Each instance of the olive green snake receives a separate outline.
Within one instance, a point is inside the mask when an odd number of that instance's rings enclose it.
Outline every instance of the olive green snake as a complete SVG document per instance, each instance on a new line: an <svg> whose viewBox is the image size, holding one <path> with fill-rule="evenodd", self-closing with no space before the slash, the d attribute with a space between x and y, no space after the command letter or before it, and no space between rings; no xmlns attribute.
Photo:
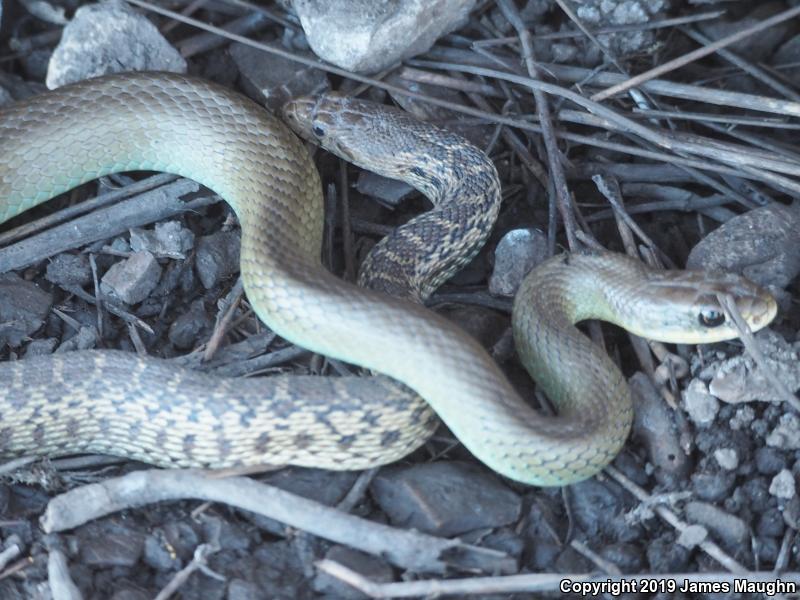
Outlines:
<svg viewBox="0 0 800 600"><path fill-rule="evenodd" d="M320 264L323 208L320 179L306 147L283 123L246 98L214 84L175 74L129 73L73 84L0 110L0 223L96 177L127 170L163 171L189 177L214 190L232 206L241 226L241 277L252 309L271 330L294 344L383 374L369 377L284 376L238 379L217 378L154 358L108 350L73 352L0 363L0 455L99 453L125 456L163 466L216 468L252 464L294 465L356 470L395 461L422 444L436 426L430 407L476 457L504 476L533 485L562 485L592 476L612 460L626 440L633 414L626 380L607 355L574 327L576 321L600 317L640 335L668 342L700 343L736 337L717 301L717 292L731 294L753 330L765 326L775 313L775 302L755 285L735 276L651 270L619 254L559 255L529 274L515 301L513 326L520 359L559 411L548 417L527 405L484 349L462 329L418 303L474 256L488 236L500 204L500 186L493 162L463 139L394 111L335 95L296 100L283 112L295 131L360 166L409 182L430 198L435 206L378 244L364 264L359 287L335 277Z"/></svg>

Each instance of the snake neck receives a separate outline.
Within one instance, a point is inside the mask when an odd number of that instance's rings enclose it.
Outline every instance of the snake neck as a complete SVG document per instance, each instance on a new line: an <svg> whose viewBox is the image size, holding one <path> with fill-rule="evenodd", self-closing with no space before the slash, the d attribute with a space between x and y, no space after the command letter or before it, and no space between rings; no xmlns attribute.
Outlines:
<svg viewBox="0 0 800 600"><path fill-rule="evenodd" d="M496 169L486 154L458 135L412 117L403 111L336 94L324 94L319 96L295 100L283 113L295 131L351 163L383 176L406 182L426 196L434 206L431 210L407 222L374 246L362 264L359 276L360 286L420 303L429 297L441 284L473 259L485 242L495 222L501 202L500 184Z"/></svg>
<svg viewBox="0 0 800 600"><path fill-rule="evenodd" d="M625 288L629 279L626 269L640 269L633 260L629 265L616 254L610 261L605 254L594 255L559 255L538 266L526 277L516 296L513 313L513 328L515 343L521 362L557 408L560 417L585 423L595 431L586 434L594 437L606 435L608 427L618 428L620 422L630 424L631 412L630 392L623 376L604 351L593 343L575 327L575 323L589 319L597 319L618 323L617 298L623 298L631 292ZM589 406L578 399L588 393L599 398ZM616 407L606 414L606 407Z"/></svg>

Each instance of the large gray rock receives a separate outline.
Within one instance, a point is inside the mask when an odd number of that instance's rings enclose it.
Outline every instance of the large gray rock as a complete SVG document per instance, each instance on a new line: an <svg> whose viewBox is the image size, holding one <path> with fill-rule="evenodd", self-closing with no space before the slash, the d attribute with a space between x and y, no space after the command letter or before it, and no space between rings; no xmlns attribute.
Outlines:
<svg viewBox="0 0 800 600"><path fill-rule="evenodd" d="M167 41L149 20L123 3L115 0L84 6L77 10L71 22L64 28L61 40L51 56L46 79L47 87L51 89L73 82L110 73L129 71L157 70L185 73L187 68L185 60Z"/></svg>
<svg viewBox="0 0 800 600"><path fill-rule="evenodd" d="M348 70L367 73L379 71L403 59L427 51L438 38L462 25L475 4L475 0L294 0L293 6L298 15L310 45L316 54L325 60Z"/></svg>

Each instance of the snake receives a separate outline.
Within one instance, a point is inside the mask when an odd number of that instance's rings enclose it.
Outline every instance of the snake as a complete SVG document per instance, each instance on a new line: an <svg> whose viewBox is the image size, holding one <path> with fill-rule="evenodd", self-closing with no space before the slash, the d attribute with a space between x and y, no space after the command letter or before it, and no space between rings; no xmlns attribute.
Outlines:
<svg viewBox="0 0 800 600"><path fill-rule="evenodd" d="M546 415L520 395L485 349L460 327L422 304L440 284L473 258L489 236L502 199L497 171L487 155L460 137L395 109L332 93L295 99L276 118L250 99L221 86L185 75L143 72L110 75L61 87L0 109L0 223L100 176L131 170L160 171L191 178L222 196L237 216L241 231L241 277L247 298L258 318L277 335L305 349L361 367L370 375L342 377L284 375L228 379L181 367L160 358L107 349L58 353L0 362L0 456L54 456L90 452L117 455L165 467L225 468L246 465L294 465L344 470L368 468L397 461L427 441L441 420L473 455L494 471L521 483L544 486L566 485L593 476L621 450L632 423L632 399L625 378L609 356L574 325L584 319L603 319L647 338L676 343L703 343L735 338L738 331L719 303L720 293L729 296L753 331L767 325L777 311L773 298L759 287L736 275L651 269L619 253L559 253L527 275L514 302L512 324L518 355L557 411ZM363 263L358 285L335 276L322 265L323 205L320 178L303 138L373 172L408 182L429 198L433 206L378 243Z"/></svg>

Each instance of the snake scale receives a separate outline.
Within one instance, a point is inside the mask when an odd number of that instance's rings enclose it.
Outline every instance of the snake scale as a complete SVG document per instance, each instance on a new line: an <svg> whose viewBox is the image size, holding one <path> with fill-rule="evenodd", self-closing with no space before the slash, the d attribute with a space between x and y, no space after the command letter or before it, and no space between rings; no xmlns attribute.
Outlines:
<svg viewBox="0 0 800 600"><path fill-rule="evenodd" d="M716 292L732 293L742 314L755 330L767 324L775 313L775 302L757 287L735 276L653 271L622 255L562 255L546 262L526 278L515 303L513 322L519 354L559 411L549 418L532 409L518 394L481 346L460 328L418 304L482 247L499 208L500 188L494 166L485 155L460 138L396 111L333 95L297 100L286 108L285 117L297 132L362 167L409 182L430 198L435 206L377 245L361 270L361 288L336 278L320 265L323 208L320 179L304 145L288 128L250 100L214 84L177 74L129 73L76 83L0 110L0 223L98 176L129 170L163 171L193 178L225 198L238 216L242 232L241 273L246 293L257 316L280 336L307 349L376 371L379 376L330 378L286 376L246 379L219 379L153 358L107 350L76 352L0 363L0 455L96 452L126 456L162 466L213 467L260 464L291 464L337 469L359 469L395 461L420 445L437 426L429 406L475 456L504 476L536 485L562 485L592 476L614 457L626 439L633 415L627 383L609 358L572 325L578 320L601 317L639 334L669 342L704 342L736 337L716 299Z"/></svg>

